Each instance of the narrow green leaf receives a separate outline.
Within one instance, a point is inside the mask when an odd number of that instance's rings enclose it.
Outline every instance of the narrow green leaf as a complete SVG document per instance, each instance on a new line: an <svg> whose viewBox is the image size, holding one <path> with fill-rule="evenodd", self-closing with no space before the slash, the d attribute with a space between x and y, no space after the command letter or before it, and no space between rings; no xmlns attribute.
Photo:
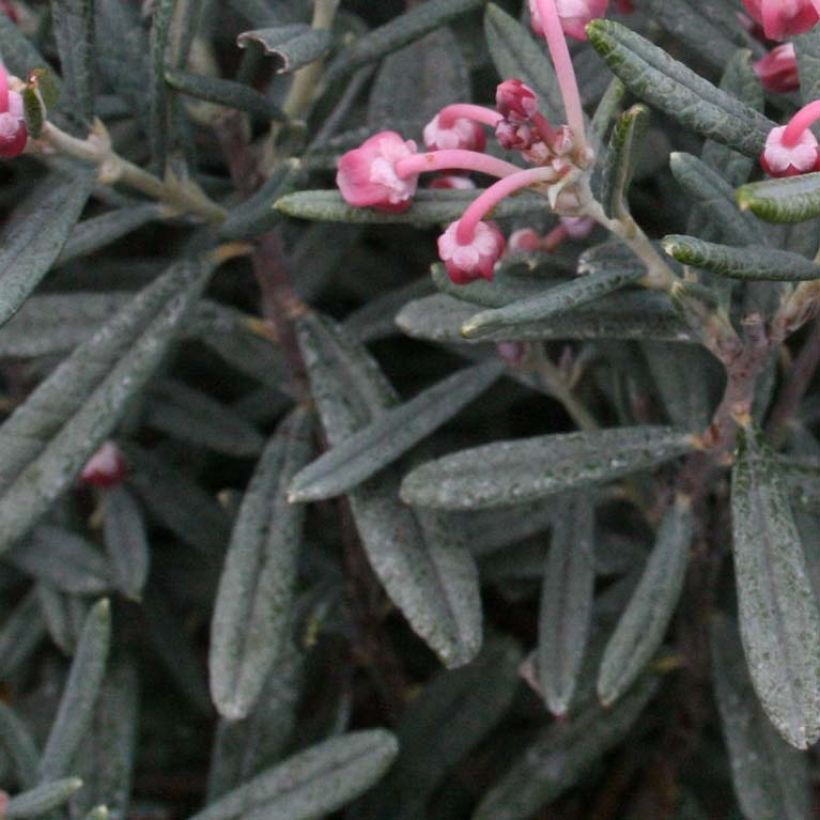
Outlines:
<svg viewBox="0 0 820 820"><path fill-rule="evenodd" d="M667 235L662 241L663 250L681 263L707 269L723 276L746 280L791 281L820 279L820 267L799 255L786 251L759 246L738 247L714 243L683 235Z"/></svg>
<svg viewBox="0 0 820 820"><path fill-rule="evenodd" d="M628 193L643 147L649 125L649 111L647 107L639 104L631 107L620 117L613 130L610 140L603 176L602 204L609 217L621 219L629 215Z"/></svg>
<svg viewBox="0 0 820 820"><path fill-rule="evenodd" d="M21 794L17 795L10 800L4 814L8 819L35 817L43 815L67 802L74 793L83 786L83 781L75 777L70 777L45 783Z"/></svg>
<svg viewBox="0 0 820 820"><path fill-rule="evenodd" d="M334 37L330 31L312 28L304 24L289 25L243 32L237 36L237 45L241 48L247 48L251 43L260 45L264 54L273 58L276 74L291 73L310 63L323 58L331 51Z"/></svg>
<svg viewBox="0 0 820 820"><path fill-rule="evenodd" d="M542 585L536 658L538 678L547 706L554 715L565 715L569 710L575 694L590 631L595 575L593 551L595 522L593 496L588 493L573 495L557 510Z"/></svg>
<svg viewBox="0 0 820 820"><path fill-rule="evenodd" d="M354 799L380 779L396 757L398 745L394 736L385 730L377 729L342 735L312 747L295 755L236 789L193 816L190 820L229 820L240 817L244 820L261 820L279 817L289 820L306 820L332 812Z"/></svg>
<svg viewBox="0 0 820 820"><path fill-rule="evenodd" d="M216 77L197 75L172 69L165 68L165 79L170 86L181 93L219 105L246 112L263 120L283 122L287 118L278 106L261 93L244 84Z"/></svg>
<svg viewBox="0 0 820 820"><path fill-rule="evenodd" d="M65 593L45 581L39 581L36 586L37 599L50 637L56 646L67 656L73 656L89 608L86 604L87 599Z"/></svg>
<svg viewBox="0 0 820 820"><path fill-rule="evenodd" d="M719 89L637 33L614 21L596 18L587 27L590 42L611 69L635 95L668 114L699 134L736 149L749 156L757 157L762 150L767 136L774 124L758 112Z"/></svg>
<svg viewBox="0 0 820 820"><path fill-rule="evenodd" d="M93 173L85 172L77 175L51 174L39 183L6 224L0 236L0 325L8 321L43 278L57 258L72 229L77 222L93 187Z"/></svg>
<svg viewBox="0 0 820 820"><path fill-rule="evenodd" d="M401 504L398 498L399 477L392 468L387 468L348 494L354 518L371 565L391 598L403 613L412 627L434 650L448 667L467 663L477 652L481 643L481 613L476 570L472 557L436 515L423 516ZM311 381L311 387L330 446L337 446L351 435L387 413L389 407L397 403L397 395L366 350L328 320L311 313L300 321L298 328L301 347Z"/></svg>
<svg viewBox="0 0 820 820"><path fill-rule="evenodd" d="M603 755L622 741L632 728L657 689L655 680L647 677L611 709L594 705L569 722L556 723L539 734L534 741L513 762L506 774L488 792L472 816L472 820L528 820L540 809L557 798L577 783Z"/></svg>
<svg viewBox="0 0 820 820"><path fill-rule="evenodd" d="M266 448L244 498L231 539L218 589L212 622L209 661L211 694L220 714L232 721L246 717L258 699L272 665L281 651L290 621L302 541L305 506L289 504L286 497L287 488L295 474L312 455L310 416L301 408L286 418Z"/></svg>
<svg viewBox="0 0 820 820"><path fill-rule="evenodd" d="M639 583L606 647L599 671L597 688L599 697L605 706L609 706L625 693L641 673L661 643L683 588L693 533L693 518L690 498L679 495L667 511L658 530L654 547L645 567Z"/></svg>
<svg viewBox="0 0 820 820"><path fill-rule="evenodd" d="M6 679L32 655L47 632L38 603L36 594L33 590L23 598L10 613L0 629L0 674Z"/></svg>
<svg viewBox="0 0 820 820"><path fill-rule="evenodd" d="M131 492L122 484L107 489L102 495L103 533L105 547L109 557L112 574L120 591L125 597L139 601L147 578L150 561L150 555L145 521L138 503Z"/></svg>
<svg viewBox="0 0 820 820"><path fill-rule="evenodd" d="M792 39L797 63L797 69L800 80L800 94L803 104L807 104L820 97L820 33L814 28L807 32L796 36Z"/></svg>
<svg viewBox="0 0 820 820"><path fill-rule="evenodd" d="M724 738L728 749L735 794L747 820L768 820L775 818L786 820L801 820L811 816L811 789L807 757L789 746L777 733L762 711L749 678L736 628L723 617L713 619L710 630L713 678Z"/></svg>
<svg viewBox="0 0 820 820"><path fill-rule="evenodd" d="M40 776L43 781L49 781L65 775L82 740L91 725L93 711L102 683L109 650L111 627L110 601L102 598L89 612L65 686L58 710L47 739L40 763Z"/></svg>
<svg viewBox="0 0 820 820"><path fill-rule="evenodd" d="M78 472L115 426L133 397L151 376L199 296L214 266L208 262L188 260L178 263L138 295L58 367L56 368L0 428L0 549L7 548L20 538L71 484Z"/></svg>
<svg viewBox="0 0 820 820"><path fill-rule="evenodd" d="M820 173L812 173L792 177L766 180L745 185L736 190L736 199L742 210L750 210L760 218L772 223L796 223L820 216Z"/></svg>
<svg viewBox="0 0 820 820"><path fill-rule="evenodd" d="M22 79L26 79L32 71L46 67L48 63L32 42L24 33L21 27L11 20L8 15L2 14L0 18L0 52L3 58L3 64L9 72ZM59 84L59 80L54 80Z"/></svg>
<svg viewBox="0 0 820 820"><path fill-rule="evenodd" d="M504 367L500 361L490 361L456 373L424 391L413 399L386 412L366 427L362 428L306 467L295 476L288 492L288 498L292 503L325 499L349 490L392 462L455 415L465 406L488 388L503 373Z"/></svg>
<svg viewBox="0 0 820 820"><path fill-rule="evenodd" d="M167 92L165 75L166 67L166 51L177 0L156 0L152 7L152 21L149 44L149 105L149 143L154 164L163 172L165 168L168 148L170 125L170 100Z"/></svg>
<svg viewBox="0 0 820 820"><path fill-rule="evenodd" d="M766 714L787 741L797 748L805 749L820 737L820 617L807 570L805 558L782 475L768 445L752 430L741 431L737 456L732 476L732 509L733 545L743 646L754 686Z"/></svg>
<svg viewBox="0 0 820 820"><path fill-rule="evenodd" d="M11 707L0 701L0 745L12 764L15 778L19 787L25 789L33 788L38 780L39 751L31 734L19 716L13 711Z"/></svg>
<svg viewBox="0 0 820 820"><path fill-rule="evenodd" d="M94 113L94 103L95 83L93 57L94 51L94 0L52 0L51 8L60 61L61 72L65 83L64 92L70 99L70 114L85 125L90 126Z"/></svg>
<svg viewBox="0 0 820 820"><path fill-rule="evenodd" d="M563 101L554 68L543 47L517 20L494 3L489 3L485 12L484 27L487 44L498 74L502 79L517 78L522 80L536 92L539 98L539 108L551 122L562 122L565 118Z"/></svg>
<svg viewBox="0 0 820 820"><path fill-rule="evenodd" d="M421 226L432 226L453 221L459 218L470 203L481 194L482 190L462 191L458 190L446 191L423 190L417 191L412 208L396 215L365 208L354 208L346 204L337 190L313 190L289 194L279 199L274 207L288 216L310 220L343 222L355 224L409 224ZM493 214L497 218L520 216L537 211L543 211L547 200L537 195L523 194L518 196L507 198L496 207Z"/></svg>
<svg viewBox="0 0 820 820"><path fill-rule="evenodd" d="M362 66L380 59L390 53L440 27L463 14L481 7L487 0L431 0L422 7L413 7L408 11L380 27L362 36L350 46L342 51L329 67L326 81L331 82L337 80Z"/></svg>
<svg viewBox="0 0 820 820"><path fill-rule="evenodd" d="M642 426L552 435L494 443L457 452L419 466L406 476L401 487L401 497L407 504L445 509L471 509L525 502L553 494L609 481L634 472L650 469L692 450L694 443L692 435L673 428Z"/></svg>

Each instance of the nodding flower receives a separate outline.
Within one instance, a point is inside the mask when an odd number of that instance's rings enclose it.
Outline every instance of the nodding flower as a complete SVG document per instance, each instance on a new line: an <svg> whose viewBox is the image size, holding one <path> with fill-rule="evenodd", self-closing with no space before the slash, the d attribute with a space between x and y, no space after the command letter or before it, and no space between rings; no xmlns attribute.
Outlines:
<svg viewBox="0 0 820 820"><path fill-rule="evenodd" d="M124 457L117 445L110 441L105 441L82 469L80 476L81 481L86 484L102 488L107 488L115 486L121 483L125 477L127 471Z"/></svg>
<svg viewBox="0 0 820 820"><path fill-rule="evenodd" d="M483 151L486 145L486 135L481 125L494 127L501 117L491 109L480 106L468 104L455 104L443 108L425 127L423 133L425 145L432 150L457 149Z"/></svg>
<svg viewBox="0 0 820 820"><path fill-rule="evenodd" d="M772 50L753 64L753 68L764 89L772 93L785 93L797 90L799 86L799 79L795 48L792 43L783 43Z"/></svg>
<svg viewBox="0 0 820 820"><path fill-rule="evenodd" d="M772 40L781 40L810 31L820 20L820 0L743 0L747 12L756 22L762 25L765 37Z"/></svg>
<svg viewBox="0 0 820 820"><path fill-rule="evenodd" d="M803 107L795 114L787 125L774 128L768 135L760 160L761 165L767 174L774 177L792 176L820 170L820 146L810 127L820 116L820 100L816 100Z"/></svg>
<svg viewBox="0 0 820 820"><path fill-rule="evenodd" d="M504 251L506 243L505 238L495 223L479 221L475 226L471 236L467 238L459 237L459 222L452 223L438 239L439 256L444 263L450 278L455 284L466 284L479 278L492 280L494 268Z"/></svg>
<svg viewBox="0 0 820 820"><path fill-rule="evenodd" d="M17 92L9 89L9 76L4 67L0 64L0 157L7 158L13 158L22 154L26 146L28 138L27 128L25 123L22 96Z"/></svg>
<svg viewBox="0 0 820 820"><path fill-rule="evenodd" d="M608 6L608 0L554 0L561 26L565 34L575 39L583 41L587 39L585 27L591 20L605 16ZM545 35L545 28L542 14L538 0L529 0L530 13L533 30L540 35Z"/></svg>

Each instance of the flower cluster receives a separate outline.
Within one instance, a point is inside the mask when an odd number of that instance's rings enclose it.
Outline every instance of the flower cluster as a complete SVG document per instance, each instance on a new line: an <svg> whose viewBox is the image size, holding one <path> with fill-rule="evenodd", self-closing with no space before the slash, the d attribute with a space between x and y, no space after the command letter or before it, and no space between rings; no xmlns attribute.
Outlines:
<svg viewBox="0 0 820 820"><path fill-rule="evenodd" d="M380 132L343 156L338 163L337 184L345 202L355 207L369 207L394 214L410 207L422 172L478 172L498 179L469 205L460 219L449 226L438 240L438 251L452 281L461 285L479 278L491 279L495 265L505 251L506 241L496 224L484 218L505 198L527 188L549 195L553 207L569 219L537 244L542 251L554 248L563 238L586 235L592 223L581 211L582 204L572 190L573 176L591 166L592 153L586 142L584 115L565 35L580 37L587 22L606 11L608 0L529 0L533 29L546 38L566 109L567 123L554 127L540 110L536 93L519 79L507 79L498 86L495 109L461 102L443 108L423 130L426 152L419 151L415 143L392 131ZM525 168L484 153L487 140L485 128L492 129L500 147L518 153L530 167ZM469 187L465 177L449 175L438 187Z"/></svg>
<svg viewBox="0 0 820 820"><path fill-rule="evenodd" d="M24 151L28 139L28 135L24 117L23 102L21 94L9 88L9 76L4 67L0 63L0 157L11 158L18 156Z"/></svg>

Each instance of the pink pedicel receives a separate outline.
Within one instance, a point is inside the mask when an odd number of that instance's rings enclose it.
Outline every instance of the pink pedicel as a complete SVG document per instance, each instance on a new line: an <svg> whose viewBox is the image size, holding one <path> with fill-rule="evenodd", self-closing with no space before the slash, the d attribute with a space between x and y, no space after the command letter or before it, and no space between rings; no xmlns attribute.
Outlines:
<svg viewBox="0 0 820 820"><path fill-rule="evenodd" d="M461 241L458 235L459 222L453 222L438 239L439 256L444 263L451 281L458 285L466 284L479 278L492 280L495 265L504 252L506 242L499 228L493 222L479 222L475 227L471 237L466 241Z"/></svg>
<svg viewBox="0 0 820 820"><path fill-rule="evenodd" d="M475 183L468 177L456 174L446 174L434 178L429 185L430 189L447 190L474 190L476 187Z"/></svg>
<svg viewBox="0 0 820 820"><path fill-rule="evenodd" d="M799 86L798 69L794 45L790 43L784 43L774 48L765 56L754 63L753 68L756 74L765 90L771 93L786 93L797 90Z"/></svg>
<svg viewBox="0 0 820 820"><path fill-rule="evenodd" d="M808 128L802 131L796 143L791 145L786 145L784 139L788 126L779 126L770 132L760 159L761 166L768 175L774 177L786 177L816 171L820 168L820 147L816 138Z"/></svg>
<svg viewBox="0 0 820 820"><path fill-rule="evenodd" d="M452 123L447 125L443 125L441 115L437 115L425 127L423 131L424 142L428 149L433 150L456 149L483 151L486 145L486 135L481 125L474 121L463 117L454 119Z"/></svg>
<svg viewBox="0 0 820 820"><path fill-rule="evenodd" d="M8 85L8 75L4 67L0 64L0 158L14 158L23 153L27 143L28 135L24 117L23 102L21 95L14 91L10 91Z"/></svg>
<svg viewBox="0 0 820 820"><path fill-rule="evenodd" d="M783 40L793 36L807 32L815 26L820 19L820 0L743 0L745 8L751 17L763 27L764 35L770 40Z"/></svg>
<svg viewBox="0 0 820 820"><path fill-rule="evenodd" d="M103 488L110 488L121 483L127 472L124 458L119 448L112 441L106 441L97 451L87 463L80 474L81 481L92 486Z"/></svg>
<svg viewBox="0 0 820 820"><path fill-rule="evenodd" d="M554 0L562 30L566 35L582 41L587 39L585 27L592 20L606 15L609 0ZM542 15L537 0L530 0L529 5L533 30L540 35L545 36L545 28Z"/></svg>
<svg viewBox="0 0 820 820"><path fill-rule="evenodd" d="M400 176L396 170L397 161L416 155L416 145L414 141L404 140L397 132L383 131L369 138L359 147L344 154L339 161L336 182L344 200L353 207L371 207L382 212L399 213L409 208L416 190L418 175Z"/></svg>

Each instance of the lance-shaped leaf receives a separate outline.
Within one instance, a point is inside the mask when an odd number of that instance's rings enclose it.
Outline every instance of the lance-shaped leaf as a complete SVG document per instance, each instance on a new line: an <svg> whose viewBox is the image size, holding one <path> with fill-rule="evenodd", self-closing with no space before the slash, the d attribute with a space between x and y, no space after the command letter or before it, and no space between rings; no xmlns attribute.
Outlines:
<svg viewBox="0 0 820 820"><path fill-rule="evenodd" d="M459 16L482 6L487 0L432 0L423 7L415 7L380 27L363 35L350 46L342 51L328 68L327 82L334 81L362 66L380 59L388 54L442 26Z"/></svg>
<svg viewBox="0 0 820 820"><path fill-rule="evenodd" d="M377 417L374 422L346 438L296 475L289 489L288 498L292 503L325 499L344 492L360 483L393 461L456 414L491 385L505 369L501 361L490 361L456 373L424 391L413 399Z"/></svg>
<svg viewBox="0 0 820 820"><path fill-rule="evenodd" d="M322 58L330 52L334 40L331 31L312 28L304 23L283 26L247 31L240 34L237 38L237 45L241 48L246 48L251 44L258 44L262 49L264 54L273 58L276 73L281 74L295 71L303 66Z"/></svg>
<svg viewBox="0 0 820 820"><path fill-rule="evenodd" d="M39 752L32 736L20 717L6 703L0 702L0 746L4 751L7 758L11 761L16 781L21 788L28 789L34 787L38 779Z"/></svg>
<svg viewBox="0 0 820 820"><path fill-rule="evenodd" d="M170 131L172 126L170 113L171 101L167 88L165 77L166 53L168 46L171 27L177 0L157 0L152 6L149 45L148 83L149 93L149 125L148 136L153 160L160 169L165 169Z"/></svg>
<svg viewBox="0 0 820 820"><path fill-rule="evenodd" d="M285 121L285 115L275 103L263 94L244 84L216 77L197 75L186 72L165 68L165 79L169 86L184 94L222 106L242 111L268 121Z"/></svg>
<svg viewBox="0 0 820 820"><path fill-rule="evenodd" d="M138 721L139 684L136 667L126 660L113 666L103 685L95 707L93 723L76 757L75 767L85 787L72 799L72 816L84 815L96 805L105 804L112 818L123 820L127 817L136 748Z"/></svg>
<svg viewBox="0 0 820 820"><path fill-rule="evenodd" d="M3 816L10 819L37 817L43 815L67 802L83 785L83 781L75 776L45 783L10 799Z"/></svg>
<svg viewBox="0 0 820 820"><path fill-rule="evenodd" d="M382 212L367 208L355 208L348 205L337 190L312 190L288 194L277 201L274 207L288 216L311 220L343 222L358 224L408 224L420 226L434 226L454 221L460 217L471 202L481 194L482 190L421 190L415 195L413 205L406 211L398 214ZM494 217L499 218L525 215L545 208L546 201L542 196L525 194L503 200L494 210Z"/></svg>
<svg viewBox="0 0 820 820"><path fill-rule="evenodd" d="M601 298L621 288L640 280L647 273L643 267L627 266L584 276L548 289L543 294L531 297L494 310L484 311L473 316L461 326L461 334L468 339L481 339L503 331L508 332L512 338L516 338L516 327L544 321L558 314L568 312Z"/></svg>
<svg viewBox="0 0 820 820"><path fill-rule="evenodd" d="M569 498L557 512L543 578L538 630L539 634L536 658L538 678L547 706L553 714L563 715L568 712L574 697L590 631L595 574L595 565L593 553L595 524L593 498L590 493L580 493Z"/></svg>
<svg viewBox="0 0 820 820"><path fill-rule="evenodd" d="M185 260L173 266L105 324L42 382L0 429L0 549L8 548L20 538L67 488L99 445L106 439L128 407L130 401L152 375L201 292L214 266L210 262Z"/></svg>
<svg viewBox="0 0 820 820"><path fill-rule="evenodd" d="M113 577L121 593L132 600L139 600L147 578L150 561L150 554L144 517L137 501L129 489L123 485L107 488L102 494L103 534L105 547L109 557Z"/></svg>
<svg viewBox="0 0 820 820"><path fill-rule="evenodd" d="M753 430L742 430L732 478L732 510L733 544L742 640L753 683L766 714L787 741L798 748L805 749L820 737L820 616L809 578L805 558L784 482L769 446Z"/></svg>
<svg viewBox="0 0 820 820"><path fill-rule="evenodd" d="M72 763L73 757L91 724L94 706L100 691L105 670L109 650L111 626L110 602L103 598L89 612L65 686L58 710L50 731L40 762L40 776L44 782L64 776Z"/></svg>
<svg viewBox="0 0 820 820"><path fill-rule="evenodd" d="M437 653L447 666L457 666L469 661L478 651L481 641L481 613L475 564L468 551L444 525L438 516L422 516L402 505L398 498L399 476L389 467L348 494L354 518L371 565L390 596L416 631ZM314 314L309 314L298 325L301 347L311 381L311 388L330 444L335 447L358 430L384 416L397 401L396 394L364 347L350 339L340 328Z"/></svg>
<svg viewBox="0 0 820 820"><path fill-rule="evenodd" d="M421 465L408 474L402 483L401 496L408 504L445 509L471 509L525 502L553 494L609 481L630 473L652 468L693 450L694 436L673 427L641 426L552 435L498 442L458 452Z"/></svg>
<svg viewBox="0 0 820 820"><path fill-rule="evenodd" d="M719 616L713 620L710 630L713 678L724 738L728 749L735 792L744 816L750 820L768 820L773 817L788 820L800 820L811 816L811 788L807 757L789 746L776 732L762 710L750 681L736 629L726 618Z"/></svg>
<svg viewBox="0 0 820 820"><path fill-rule="evenodd" d="M820 173L812 173L786 178L770 179L745 185L736 190L736 199L741 209L750 210L757 216L769 222L778 223L795 223L814 218L820 215Z"/></svg>
<svg viewBox="0 0 820 820"><path fill-rule="evenodd" d="M638 584L606 647L598 675L598 695L605 706L610 705L622 695L638 677L661 643L683 588L693 533L693 519L690 498L679 495L666 513L658 530L654 547Z"/></svg>
<svg viewBox="0 0 820 820"><path fill-rule="evenodd" d="M297 754L212 803L202 811L194 815L190 820L229 820L240 817L244 820L261 820L278 817L294 820L307 820L333 812L364 792L380 779L392 763L398 751L398 745L394 736L385 730L376 729L341 735Z"/></svg>
<svg viewBox="0 0 820 820"><path fill-rule="evenodd" d="M45 581L39 581L36 586L37 599L51 639L67 656L73 656L89 608L86 604L87 599L65 593Z"/></svg>
<svg viewBox="0 0 820 820"><path fill-rule="evenodd" d="M10 675L29 658L46 634L46 627L38 603L36 594L33 590L23 598L8 615L0 630L0 673L5 679Z"/></svg>
<svg viewBox="0 0 820 820"><path fill-rule="evenodd" d="M303 408L286 418L265 449L244 498L231 539L218 589L212 622L209 661L211 694L219 712L230 720L245 718L258 699L272 665L282 648L290 621L301 545L305 506L288 504L286 494L293 477L312 455L310 417Z"/></svg>
<svg viewBox="0 0 820 820"><path fill-rule="evenodd" d="M60 60L60 66L65 85L63 93L70 97L70 113L84 124L90 125L94 112L94 66L93 62L94 46L94 0L53 0L51 8Z"/></svg>
<svg viewBox="0 0 820 820"><path fill-rule="evenodd" d="M499 76L503 78L519 78L534 90L539 98L539 108L551 122L560 121L564 118L564 107L554 68L543 48L518 21L494 3L490 3L485 13L484 26L487 45Z"/></svg>
<svg viewBox="0 0 820 820"><path fill-rule="evenodd" d="M629 215L627 196L637 165L649 125L649 111L646 106L638 104L632 107L621 116L615 126L611 136L603 174L602 189L602 203L608 215L614 218L623 218Z"/></svg>
<svg viewBox="0 0 820 820"><path fill-rule="evenodd" d="M775 124L758 112L716 87L637 33L614 21L597 19L591 22L587 29L590 41L609 67L635 95L668 114L701 135L730 146L749 156L758 156L762 150L767 136Z"/></svg>
<svg viewBox="0 0 820 820"><path fill-rule="evenodd" d="M731 278L752 280L785 281L811 280L820 278L820 267L798 254L762 246L738 247L709 242L685 235L667 235L662 241L663 251L682 263L706 269Z"/></svg>
<svg viewBox="0 0 820 820"><path fill-rule="evenodd" d="M778 467L793 502L807 512L820 512L820 460L813 458L800 458L779 456L778 461Z"/></svg>
<svg viewBox="0 0 820 820"><path fill-rule="evenodd" d="M13 22L8 15L2 14L0 18L0 53L3 57L3 64L9 72L21 78L27 78L34 69L46 67L48 63L17 23ZM55 82L59 86L59 80L55 77Z"/></svg>
<svg viewBox="0 0 820 820"><path fill-rule="evenodd" d="M814 28L809 31L793 38L794 48L800 82L800 95L805 105L820 97L820 33Z"/></svg>
<svg viewBox="0 0 820 820"><path fill-rule="evenodd" d="M17 310L46 274L58 256L72 229L78 220L93 187L93 174L85 171L75 175L52 174L43 179L14 212L0 236L0 325L6 322Z"/></svg>
<svg viewBox="0 0 820 820"><path fill-rule="evenodd" d="M624 739L657 689L655 680L648 678L642 681L616 705L608 710L595 704L568 723L557 723L541 733L512 764L510 768L497 784L492 787L472 816L472 820L528 820L543 806L554 800L577 783L602 756Z"/></svg>

